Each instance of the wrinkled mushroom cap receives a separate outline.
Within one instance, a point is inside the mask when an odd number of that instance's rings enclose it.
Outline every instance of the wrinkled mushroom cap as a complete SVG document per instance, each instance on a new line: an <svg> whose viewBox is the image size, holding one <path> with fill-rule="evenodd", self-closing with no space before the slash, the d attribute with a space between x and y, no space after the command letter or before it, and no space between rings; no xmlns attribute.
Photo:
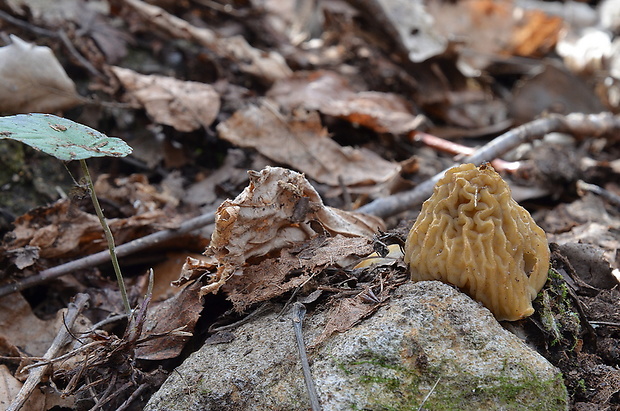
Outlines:
<svg viewBox="0 0 620 411"><path fill-rule="evenodd" d="M514 201L507 183L498 175L490 165L483 165L478 168L471 164L465 164L449 169L435 187L433 195L423 204L422 209L407 238L405 249L405 261L409 264L412 281L437 280L454 285L488 307L498 320L516 320L529 316L534 312L531 302L546 282L549 263L549 249L544 231L538 227L528 212Z"/></svg>

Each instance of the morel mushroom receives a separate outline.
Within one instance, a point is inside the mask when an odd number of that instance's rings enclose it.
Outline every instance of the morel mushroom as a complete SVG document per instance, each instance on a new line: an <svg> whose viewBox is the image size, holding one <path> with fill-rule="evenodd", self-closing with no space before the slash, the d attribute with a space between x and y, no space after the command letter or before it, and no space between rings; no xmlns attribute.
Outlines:
<svg viewBox="0 0 620 411"><path fill-rule="evenodd" d="M452 284L483 304L500 320L518 320L531 315L534 311L531 302L546 282L549 263L549 249L544 231L536 224L529 213L516 203L507 184L490 165L484 164L478 168L472 164L463 164L447 171L445 175L437 184L431 197L423 204L421 212L410 231L405 245L405 261L409 264L412 281L437 280Z"/></svg>

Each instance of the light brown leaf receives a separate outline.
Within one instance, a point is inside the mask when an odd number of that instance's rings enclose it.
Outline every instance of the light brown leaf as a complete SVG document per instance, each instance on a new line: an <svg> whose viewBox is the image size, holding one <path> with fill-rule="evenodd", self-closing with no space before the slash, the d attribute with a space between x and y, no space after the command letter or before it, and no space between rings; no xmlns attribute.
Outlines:
<svg viewBox="0 0 620 411"><path fill-rule="evenodd" d="M279 114L271 103L267 100L260 107L250 106L237 112L227 121L218 125L217 129L220 137L240 147L251 147L272 160L289 166L306 174L315 180L335 187L340 185L339 177L348 187L363 186L376 186L390 183L399 175L400 165L385 160L369 150L362 148L343 147L331 139L321 124L317 113L297 114L288 119Z"/></svg>
<svg viewBox="0 0 620 411"><path fill-rule="evenodd" d="M49 48L25 42L15 35L10 35L13 43L0 49L0 103L0 112L10 114L36 112L53 112L70 108L80 104L81 100L77 94L75 85Z"/></svg>
<svg viewBox="0 0 620 411"><path fill-rule="evenodd" d="M299 72L288 78L277 81L267 94L281 106L291 110L300 107L310 110L317 110L325 114L345 119L350 122L370 128L378 132L398 134L406 133L419 127L421 120L413 113L409 104L401 97L395 94L369 91L363 92L356 92L350 87L345 78L333 72L325 71Z"/></svg>
<svg viewBox="0 0 620 411"><path fill-rule="evenodd" d="M126 4L130 5L135 10L146 20L175 37L195 41L212 50L222 57L229 58L236 62L242 71L259 77L269 82L273 82L277 79L289 76L292 72L281 55L272 51L263 51L252 47L242 36L234 36L226 38L221 38L211 29L196 27L156 6L137 0L126 0Z"/></svg>
<svg viewBox="0 0 620 411"><path fill-rule="evenodd" d="M154 75L142 75L131 70L119 67L111 67L113 72L128 92L138 103L144 107L153 120L159 123L169 125L182 132L189 132L202 127L209 127L215 119L219 111L220 105L219 95L211 85L189 81L183 81L169 77Z"/></svg>

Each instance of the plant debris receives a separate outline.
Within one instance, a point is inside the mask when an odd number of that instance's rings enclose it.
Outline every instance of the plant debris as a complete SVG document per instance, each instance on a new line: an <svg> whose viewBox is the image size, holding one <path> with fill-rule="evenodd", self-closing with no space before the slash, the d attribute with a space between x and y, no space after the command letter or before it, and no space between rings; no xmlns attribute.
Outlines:
<svg viewBox="0 0 620 411"><path fill-rule="evenodd" d="M385 0L295 2L291 0L166 2L162 1L11 0L0 6L0 115L11 116L41 111L47 118L71 119L133 148L130 157L90 159L97 194L113 232L134 315L125 316L107 254L103 233L92 208L72 162L55 166L30 147L16 147L8 139L10 131L0 129L0 315L0 401L10 405L29 375L43 374L24 406L30 409L140 409L177 364L202 344L223 344L235 338L235 324L254 318L266 306L285 310L301 301L311 315L317 309L328 313L324 331L309 342L316 347L334 333L345 332L389 302L392 290L408 278L408 269L399 255L407 232L444 170L459 164L492 162L519 202L545 231L552 250L550 277L534 302L533 316L506 326L524 339L561 370L575 410L620 408L620 321L618 283L620 276L620 145L617 2L436 2ZM62 327L62 312L73 310L76 294L89 298L73 326ZM42 358L60 330L71 331L68 344L50 358ZM60 121L43 126L52 136L66 134ZM152 288L147 272L156 273Z"/></svg>

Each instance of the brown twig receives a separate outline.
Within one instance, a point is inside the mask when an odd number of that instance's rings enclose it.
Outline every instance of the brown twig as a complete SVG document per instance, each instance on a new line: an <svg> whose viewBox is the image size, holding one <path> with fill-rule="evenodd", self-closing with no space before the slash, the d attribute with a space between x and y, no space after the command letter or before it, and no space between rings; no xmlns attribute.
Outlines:
<svg viewBox="0 0 620 411"><path fill-rule="evenodd" d="M43 283L78 270L99 265L107 262L111 259L107 250L42 271L39 274L28 277L18 282L4 285L0 289L0 297ZM116 247L116 253L118 257L123 257L148 248L162 242L176 238L184 234L208 225L214 223L215 219L215 213L211 212L194 218L184 222L178 228L160 231L132 241Z"/></svg>
<svg viewBox="0 0 620 411"><path fill-rule="evenodd" d="M414 141L423 143L427 146L452 154L457 155L469 156L474 154L477 150L475 148L462 145L427 133L416 131L412 131L410 134L410 139ZM497 172L503 171L511 173L516 171L520 167L520 162L510 162L500 159L495 159L490 162Z"/></svg>
<svg viewBox="0 0 620 411"><path fill-rule="evenodd" d="M620 119L609 112L587 115L579 113L575 113L567 115L551 115L538 119L509 131L496 138L479 149L473 154L462 160L463 163L472 163L479 165L486 161L490 161L515 148L520 145L542 137L551 132L561 132L579 135L591 135L600 136L620 129ZM356 211L385 218L390 217L417 206L429 198L437 181L443 176L446 169L428 180L409 191L378 199L361 207Z"/></svg>
<svg viewBox="0 0 620 411"><path fill-rule="evenodd" d="M90 297L86 294L81 293L77 294L73 302L69 304L65 318L65 323L59 330L50 347L44 355L44 359L49 360L55 357L58 352L71 340L71 335L70 330L81 312L83 311ZM20 410L36 387L51 367L47 364L30 370L26 381L15 398L8 407L6 411L16 411Z"/></svg>

